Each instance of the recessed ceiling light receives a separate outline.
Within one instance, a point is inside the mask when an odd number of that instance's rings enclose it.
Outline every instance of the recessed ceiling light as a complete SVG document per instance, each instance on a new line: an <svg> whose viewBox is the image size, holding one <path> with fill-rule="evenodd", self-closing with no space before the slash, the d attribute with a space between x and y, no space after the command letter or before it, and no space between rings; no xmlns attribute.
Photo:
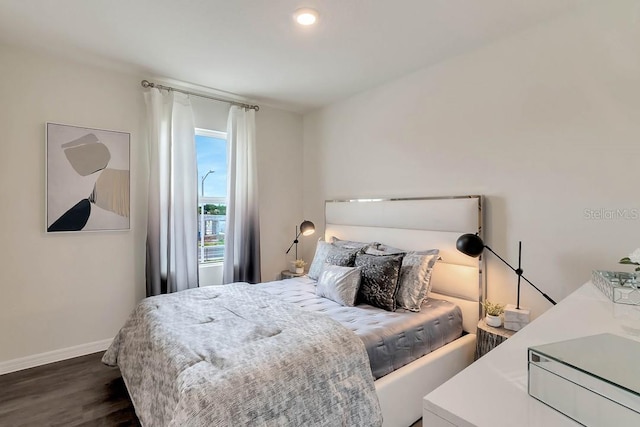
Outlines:
<svg viewBox="0 0 640 427"><path fill-rule="evenodd" d="M294 18L298 24L305 26L312 25L316 23L319 15L315 9L307 8L301 8L296 10L294 14Z"/></svg>

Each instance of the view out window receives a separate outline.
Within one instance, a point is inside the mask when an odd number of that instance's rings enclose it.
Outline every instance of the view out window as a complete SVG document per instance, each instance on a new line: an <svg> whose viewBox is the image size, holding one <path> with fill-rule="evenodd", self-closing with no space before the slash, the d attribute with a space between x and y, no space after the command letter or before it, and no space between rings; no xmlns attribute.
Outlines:
<svg viewBox="0 0 640 427"><path fill-rule="evenodd" d="M224 253L225 232L226 222L227 178L227 150L226 133L201 129L196 129L196 145L198 176L199 177L198 188L199 201L198 206L198 237L199 263L223 262Z"/></svg>

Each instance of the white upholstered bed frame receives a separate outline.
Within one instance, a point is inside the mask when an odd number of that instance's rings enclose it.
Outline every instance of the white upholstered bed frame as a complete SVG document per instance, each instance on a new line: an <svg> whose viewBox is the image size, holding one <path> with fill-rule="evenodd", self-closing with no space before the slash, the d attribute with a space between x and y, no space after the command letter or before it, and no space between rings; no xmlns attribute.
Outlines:
<svg viewBox="0 0 640 427"><path fill-rule="evenodd" d="M481 312L480 302L485 294L482 259L471 258L458 252L455 246L457 238L463 233L478 233L482 238L482 196L467 196L433 197L397 199L367 199L333 200L325 201L325 240L333 236L347 240L381 242L391 246L408 250L422 250L438 248L442 259L434 266L431 297L452 301L462 309L465 335L449 344L381 378L374 383L382 407L385 427L407 427L420 418L422 413L422 398L431 391L473 362L476 328Z"/></svg>

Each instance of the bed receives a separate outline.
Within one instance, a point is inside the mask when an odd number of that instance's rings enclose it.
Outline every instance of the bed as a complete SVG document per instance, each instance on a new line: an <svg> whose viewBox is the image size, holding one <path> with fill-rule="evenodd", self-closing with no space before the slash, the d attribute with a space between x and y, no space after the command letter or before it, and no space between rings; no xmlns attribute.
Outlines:
<svg viewBox="0 0 640 427"><path fill-rule="evenodd" d="M345 307L323 306L315 310L314 280L295 279L256 285L240 284L196 289L145 300L136 309L103 358L104 363L119 366L142 425L368 425L408 426L421 417L421 398L472 362L475 345L475 332L485 288L481 271L481 261L464 256L455 250L455 240L462 233L482 233L482 196L460 196L456 197L327 201L325 205L325 237L365 242L376 241L408 251L439 248L440 259L433 268L431 292L422 312L433 317L385 339L376 338L378 321L400 322L404 326L418 318L417 313L382 313L361 305L353 309L366 312L364 324L374 338L360 338L348 329L354 313ZM427 349L407 343L407 335L436 345ZM333 310L338 315L335 320L326 314Z"/></svg>
<svg viewBox="0 0 640 427"><path fill-rule="evenodd" d="M410 250L422 250L428 248L439 248L441 260L434 267L430 297L449 301L457 305L462 310L464 336L375 381L375 386L382 409L385 427L401 427L410 425L421 417L423 397L473 362L476 327L481 314L480 302L485 298L486 287L483 258L470 258L456 250L456 240L463 233L477 233L483 237L483 197L479 195L391 199L365 199L331 200L325 202L325 240L334 236L344 240L384 242L389 245Z"/></svg>
<svg viewBox="0 0 640 427"><path fill-rule="evenodd" d="M421 305L421 312L413 312L400 308L392 312L364 303L360 303L352 307L342 305L328 298L316 295L316 280L305 276L278 281L261 283L257 287L280 300L288 302L311 312L320 313L328 316L356 334L364 343L373 377L377 380L435 350L461 337L463 331L461 310L457 305L442 299L430 298Z"/></svg>

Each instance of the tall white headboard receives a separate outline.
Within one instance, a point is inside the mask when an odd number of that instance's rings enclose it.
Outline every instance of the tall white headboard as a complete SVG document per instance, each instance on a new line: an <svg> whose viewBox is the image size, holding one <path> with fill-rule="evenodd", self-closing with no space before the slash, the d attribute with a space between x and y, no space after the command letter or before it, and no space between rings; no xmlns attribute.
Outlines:
<svg viewBox="0 0 640 427"><path fill-rule="evenodd" d="M465 233L478 233L482 237L483 220L482 213L483 196L477 195L463 196L390 199L370 199L326 200L325 205L325 239L329 240L332 236L348 240L380 242L395 247L408 250L423 250L435 248L440 250L441 259L434 268L432 279L433 286L431 296L452 301L461 307L463 314L463 327L466 332L475 333L481 310L480 303L484 298L486 288L483 276L483 260L469 257L456 250L456 242L459 236Z"/></svg>

